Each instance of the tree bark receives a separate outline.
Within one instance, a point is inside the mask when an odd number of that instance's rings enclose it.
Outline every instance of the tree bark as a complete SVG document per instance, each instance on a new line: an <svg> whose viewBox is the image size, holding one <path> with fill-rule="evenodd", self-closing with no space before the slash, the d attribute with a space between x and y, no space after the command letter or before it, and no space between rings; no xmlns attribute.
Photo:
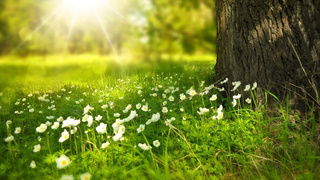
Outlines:
<svg viewBox="0 0 320 180"><path fill-rule="evenodd" d="M220 79L227 77L232 81L241 81L243 85L255 82L261 87L270 90L278 95L283 95L284 89L290 89L296 91L302 88L308 92L316 99L320 97L315 91L320 84L320 0L216 0L217 16L217 53L216 76Z"/></svg>

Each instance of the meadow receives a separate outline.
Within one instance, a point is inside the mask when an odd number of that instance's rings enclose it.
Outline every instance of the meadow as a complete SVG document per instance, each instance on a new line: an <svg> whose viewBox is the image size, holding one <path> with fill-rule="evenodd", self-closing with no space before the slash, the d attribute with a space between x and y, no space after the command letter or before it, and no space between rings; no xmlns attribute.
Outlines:
<svg viewBox="0 0 320 180"><path fill-rule="evenodd" d="M312 106L308 115L303 115L292 109L289 102L281 102L266 91L262 104L257 97L257 91L262 91L257 83L243 84L233 81L232 94L226 95L222 86L228 79L213 82L214 59L162 60L147 63L131 62L121 63L109 57L91 56L71 57L39 57L21 58L8 56L0 58L0 179L148 179L320 179L320 164L319 127L315 110ZM271 106L266 103L270 98L277 103Z"/></svg>

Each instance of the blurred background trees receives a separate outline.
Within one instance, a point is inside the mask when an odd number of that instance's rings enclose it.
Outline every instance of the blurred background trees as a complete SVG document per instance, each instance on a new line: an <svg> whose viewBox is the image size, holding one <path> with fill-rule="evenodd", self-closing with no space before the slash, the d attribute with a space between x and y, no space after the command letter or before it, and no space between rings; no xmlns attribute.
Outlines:
<svg viewBox="0 0 320 180"><path fill-rule="evenodd" d="M108 6L104 11L97 12L101 20L92 17L96 15L77 17L77 21L74 21L72 12L62 12L56 10L63 0L0 0L0 54L7 54L31 55L38 54L42 55L67 53L74 54L93 53L107 55L116 53L119 54L143 55L143 57L166 55L187 54L211 54L215 52L215 44L214 1L210 0L178 0L174 1L166 0L107 0Z"/></svg>

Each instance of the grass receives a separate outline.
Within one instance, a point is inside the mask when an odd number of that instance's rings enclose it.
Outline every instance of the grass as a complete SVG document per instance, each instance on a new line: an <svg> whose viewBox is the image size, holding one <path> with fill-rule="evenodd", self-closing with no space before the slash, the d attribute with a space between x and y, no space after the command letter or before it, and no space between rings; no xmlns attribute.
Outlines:
<svg viewBox="0 0 320 180"><path fill-rule="evenodd" d="M161 61L157 63L129 63L121 64L109 58L87 56L83 57L62 57L17 59L12 57L3 57L0 61L0 117L1 121L0 126L0 179L58 179L65 175L72 175L77 179L84 173L89 172L93 179L320 179L319 121L311 110L309 117L303 117L293 110L285 103L279 103L276 107L271 108L264 104L257 106L254 89L252 92L252 104L246 104L244 94L233 108L232 103L233 97L222 97L216 88L208 89L212 83L214 61ZM87 104L94 108L87 113L88 117L103 116L100 121L94 120L92 126L88 128L88 122L81 122L75 134L71 134L71 128L64 128L52 129L52 125L60 117L69 117L82 120L84 116L83 112ZM113 138L120 131L114 123L117 118L113 114L120 113L120 119L127 118L131 111L136 111L138 115L128 122L124 122L125 132L120 133L124 139L115 142ZM71 164L62 169L57 168L56 159L63 154L70 158ZM138 133L137 128L149 120L156 113L160 113L160 119L145 126L144 132ZM99 134L95 128L101 123L107 124L107 134ZM223 119L212 119L221 103L223 107ZM38 134L35 129L43 123L48 123L47 131ZM64 129L69 132L69 137L62 143L58 142ZM146 111L136 107L136 104L147 105L150 110ZM34 146L40 144L41 148L40 152L33 152ZM7 142L3 140L11 135L15 137L13 141ZM199 108L207 108L209 112L198 113ZM197 95L190 96L190 89L196 90ZM154 140L159 140L160 147L153 146ZM107 141L111 144L106 148L100 147ZM22 132L15 134L15 128L20 127ZM217 100L210 100L213 94L217 94ZM29 167L32 161L36 163L36 168ZM133 105L129 111L124 111L129 104ZM184 94L186 99L180 100L180 94ZM167 113L162 112L164 106L168 109ZM146 151L139 147L143 143ZM239 90L244 88L243 84Z"/></svg>

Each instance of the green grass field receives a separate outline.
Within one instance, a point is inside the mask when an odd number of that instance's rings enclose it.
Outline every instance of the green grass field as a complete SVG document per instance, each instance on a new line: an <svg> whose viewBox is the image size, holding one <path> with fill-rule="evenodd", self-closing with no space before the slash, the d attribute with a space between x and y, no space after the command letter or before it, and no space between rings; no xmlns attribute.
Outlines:
<svg viewBox="0 0 320 180"><path fill-rule="evenodd" d="M320 168L319 127L311 109L308 117L303 117L293 110L285 103L279 103L274 109L258 102L256 96L256 89L250 83L250 91L240 97L238 91L244 89L246 85L242 84L230 97L222 97L219 83L212 85L214 61L191 61L164 61L145 63L134 62L120 63L111 58L94 56L70 57L24 58L4 57L0 59L0 138L0 179L67 179L69 174L76 179L92 176L92 179L320 179Z"/></svg>

